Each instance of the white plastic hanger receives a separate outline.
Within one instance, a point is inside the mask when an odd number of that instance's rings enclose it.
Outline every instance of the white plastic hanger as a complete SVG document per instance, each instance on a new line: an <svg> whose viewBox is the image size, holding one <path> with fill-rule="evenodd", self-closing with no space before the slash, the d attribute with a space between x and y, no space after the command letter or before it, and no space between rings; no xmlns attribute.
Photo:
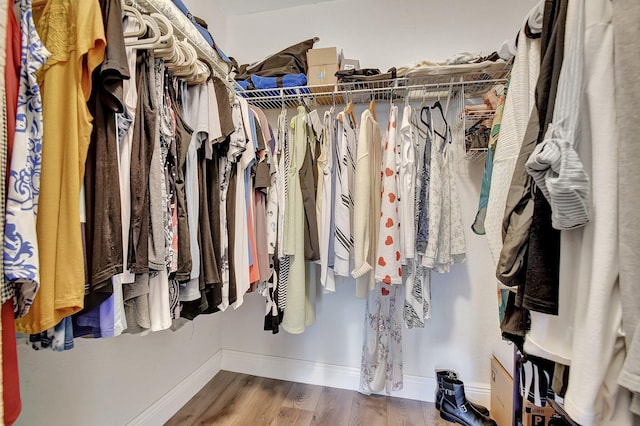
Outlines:
<svg viewBox="0 0 640 426"><path fill-rule="evenodd" d="M147 26L148 33L151 33L150 37L135 39L125 39L125 45L139 49L152 49L160 38L161 32L156 20L151 17L147 15L143 15L142 17Z"/></svg>
<svg viewBox="0 0 640 426"><path fill-rule="evenodd" d="M189 43L185 41L179 41L179 45L182 50L184 54L184 62L174 65L174 75L185 78L185 80L189 80L196 76L197 71L196 64L198 59L197 57L197 53L193 47Z"/></svg>
<svg viewBox="0 0 640 426"><path fill-rule="evenodd" d="M168 41L166 42L164 46L160 48L156 48L154 51L157 56L165 59L165 62L174 62L177 58L177 54L175 50L177 49L176 44L177 39L172 35Z"/></svg>
<svg viewBox="0 0 640 426"><path fill-rule="evenodd" d="M155 48L162 48L173 44L173 26L168 18L161 14L155 12L150 15L156 22L160 30L160 38L156 44Z"/></svg>
<svg viewBox="0 0 640 426"><path fill-rule="evenodd" d="M124 6L123 11L125 16L129 19L133 18L138 24L138 28L135 30L124 32L123 35L125 38L129 38L136 37L134 38L142 37L146 34L147 30L146 24L140 11L132 6Z"/></svg>

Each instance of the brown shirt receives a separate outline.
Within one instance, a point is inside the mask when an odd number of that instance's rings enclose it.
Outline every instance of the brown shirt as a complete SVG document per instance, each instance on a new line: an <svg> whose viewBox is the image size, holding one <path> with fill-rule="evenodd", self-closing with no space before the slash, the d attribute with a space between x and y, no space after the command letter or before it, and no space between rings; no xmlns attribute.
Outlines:
<svg viewBox="0 0 640 426"><path fill-rule="evenodd" d="M220 127L222 135L220 142L221 142L233 133L235 129L232 118L232 111L229 100L229 93L226 85L217 77L212 78L218 106L218 111L220 122Z"/></svg>
<svg viewBox="0 0 640 426"><path fill-rule="evenodd" d="M90 289L91 293L99 292L104 294L85 297L85 309L90 309L112 293L110 277L123 271L122 232L119 175L112 172L118 168L117 148L118 144L115 114L123 112L124 108L123 93L123 80L130 78L122 30L122 13L120 0L100 0L107 44L103 63L93 73L92 93L88 105L94 119L92 133L85 166L86 222L86 252Z"/></svg>

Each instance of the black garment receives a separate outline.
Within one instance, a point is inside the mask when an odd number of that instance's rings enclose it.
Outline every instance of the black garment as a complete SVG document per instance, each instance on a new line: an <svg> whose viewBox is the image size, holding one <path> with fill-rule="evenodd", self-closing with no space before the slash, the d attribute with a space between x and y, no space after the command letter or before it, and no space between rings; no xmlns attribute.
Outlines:
<svg viewBox="0 0 640 426"><path fill-rule="evenodd" d="M86 220L85 247L89 292L85 297L85 310L90 310L108 297L113 292L110 277L123 272L122 230L119 174L112 171L118 169L118 159L117 152L118 144L115 114L124 112L123 87L123 80L130 78L122 30L122 17L121 2L117 0L100 0L102 15L107 43L103 63L94 70L92 77L92 93L87 105L94 118L90 144L88 150L85 167L85 186Z"/></svg>
<svg viewBox="0 0 640 426"><path fill-rule="evenodd" d="M397 78L397 72L395 67L389 69L386 73L381 73L379 69L371 69L349 70L341 70L335 73L339 83L355 83L360 82L364 83L369 82L383 82L387 80L392 80ZM388 85L392 85L392 81L385 84ZM366 89L366 86L362 87Z"/></svg>
<svg viewBox="0 0 640 426"><path fill-rule="evenodd" d="M534 194L534 209L530 233L526 265L526 275L521 303L524 308L554 315L558 315L560 243L560 232L552 227L551 208L541 191L536 190ZM558 82L564 54L564 41L567 7L568 0L547 1L545 8L545 17L549 19L550 36L544 26L541 40L543 56L540 75L536 90L536 105L540 122L537 144L541 143L553 116Z"/></svg>
<svg viewBox="0 0 640 426"><path fill-rule="evenodd" d="M140 50L137 55L137 72L136 76L138 96L138 101L134 126L131 159L130 181L131 195L131 222L129 236L128 268L133 274L149 273L148 258L148 247L150 220L149 174L155 139L157 113L155 87L155 63L153 52L148 50Z"/></svg>
<svg viewBox="0 0 640 426"><path fill-rule="evenodd" d="M304 161L299 172L300 187L302 192L304 211L304 250L305 260L312 261L319 260L319 241L317 229L316 200L316 194L314 181L313 170L317 168L312 158L311 147L308 143Z"/></svg>
<svg viewBox="0 0 640 426"><path fill-rule="evenodd" d="M308 50L313 48L315 40L309 39L290 46L254 65L246 64L237 66L238 72L235 76L235 80L248 80L252 74L265 77L282 76L288 74L307 74L307 59L306 54Z"/></svg>
<svg viewBox="0 0 640 426"><path fill-rule="evenodd" d="M511 341L517 346L520 351L524 353L524 337L530 328L530 316L529 311L521 307L517 302L517 293L509 292L506 304L505 311L502 323L500 325L503 337Z"/></svg>
<svg viewBox="0 0 640 426"><path fill-rule="evenodd" d="M232 163L230 172L227 196L226 201L227 223L228 233L228 250L229 272L229 304L234 304L237 300L237 285L234 272L235 268L235 259L234 255L235 239L235 209L236 187L238 176L237 167L237 163Z"/></svg>
<svg viewBox="0 0 640 426"><path fill-rule="evenodd" d="M209 219L209 205L207 185L209 169L208 164L211 161L205 159L205 148L203 145L198 151L198 168L199 190L199 237L201 261L201 265L200 290L203 291L208 286L220 282L214 250L213 235Z"/></svg>
<svg viewBox="0 0 640 426"><path fill-rule="evenodd" d="M271 182L271 174L269 165L265 158L261 161L256 161L253 165L252 175L254 176L254 186L255 190L259 190L266 194ZM257 119L255 123L256 126L257 142L259 152L265 152L266 148L266 144L259 121Z"/></svg>
<svg viewBox="0 0 640 426"><path fill-rule="evenodd" d="M222 264L221 229L220 217L221 203L221 197L220 166L221 158L226 157L228 146L228 142L224 142L213 146L212 159L206 161L207 172L205 181L207 193L206 199L208 204L208 214L199 220L208 220L212 237L213 257L213 263L211 267L213 271L213 280L206 283L214 285L221 291L221 286L220 269Z"/></svg>
<svg viewBox="0 0 640 426"><path fill-rule="evenodd" d="M175 184L177 204L178 228L178 264L175 279L181 282L189 281L191 275L192 263L190 247L190 238L188 220L188 208L186 199L185 184L186 161L189 146L191 142L193 131L185 121L182 115L182 107L177 94L176 86L180 84L176 79L172 79L168 85L170 98L175 118L176 129L175 134L177 161Z"/></svg>
<svg viewBox="0 0 640 426"><path fill-rule="evenodd" d="M524 193L519 205L524 206L533 201L534 209L529 234L522 265L506 285L517 286L517 296L508 298L504 319L501 325L504 337L512 340L522 348L524 337L530 326L529 309L551 314L557 314L558 301L560 243L560 233L552 228L550 207L541 192L535 190ZM542 143L547 128L552 119L559 76L563 61L567 0L547 0L545 4L541 42L541 68L535 91L535 102L525 134L525 138L535 138L536 144ZM527 176L529 185L533 186L531 177Z"/></svg>

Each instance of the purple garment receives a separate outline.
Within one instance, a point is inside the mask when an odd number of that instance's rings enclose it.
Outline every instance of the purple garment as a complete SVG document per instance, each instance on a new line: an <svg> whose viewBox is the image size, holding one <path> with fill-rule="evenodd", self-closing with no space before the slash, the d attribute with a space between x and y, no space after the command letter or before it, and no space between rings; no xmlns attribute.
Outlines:
<svg viewBox="0 0 640 426"><path fill-rule="evenodd" d="M76 337L93 336L95 338L103 338L114 337L114 296L112 295L95 308L76 317L74 322L73 335Z"/></svg>
<svg viewBox="0 0 640 426"><path fill-rule="evenodd" d="M269 127L270 139L268 143L268 144L270 148L270 152L273 153L275 152L276 144L276 140L274 135L273 130L269 124ZM274 161L275 161L275 159L271 160Z"/></svg>
<svg viewBox="0 0 640 426"><path fill-rule="evenodd" d="M99 325L100 329L101 337L104 338L114 337L114 325L115 321L114 312L114 296L112 295L102 303L99 308L100 312L99 317Z"/></svg>

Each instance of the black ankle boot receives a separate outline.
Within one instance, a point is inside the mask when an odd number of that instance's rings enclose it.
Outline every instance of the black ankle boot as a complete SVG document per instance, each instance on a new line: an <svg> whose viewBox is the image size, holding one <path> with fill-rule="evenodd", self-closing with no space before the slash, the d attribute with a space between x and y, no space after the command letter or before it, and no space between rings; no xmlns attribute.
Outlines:
<svg viewBox="0 0 640 426"><path fill-rule="evenodd" d="M437 388L435 402L437 410L440 410L441 402L443 395L443 380L445 377L450 379L457 380L458 378L456 373L450 370L436 370ZM481 405L470 402L474 409L483 415L488 417L490 415L490 411L485 407Z"/></svg>
<svg viewBox="0 0 640 426"><path fill-rule="evenodd" d="M443 380L443 396L441 400L440 411L440 416L445 420L467 426L497 426L496 422L492 419L479 413L470 403L466 398L464 390L464 386L461 381L444 377Z"/></svg>

